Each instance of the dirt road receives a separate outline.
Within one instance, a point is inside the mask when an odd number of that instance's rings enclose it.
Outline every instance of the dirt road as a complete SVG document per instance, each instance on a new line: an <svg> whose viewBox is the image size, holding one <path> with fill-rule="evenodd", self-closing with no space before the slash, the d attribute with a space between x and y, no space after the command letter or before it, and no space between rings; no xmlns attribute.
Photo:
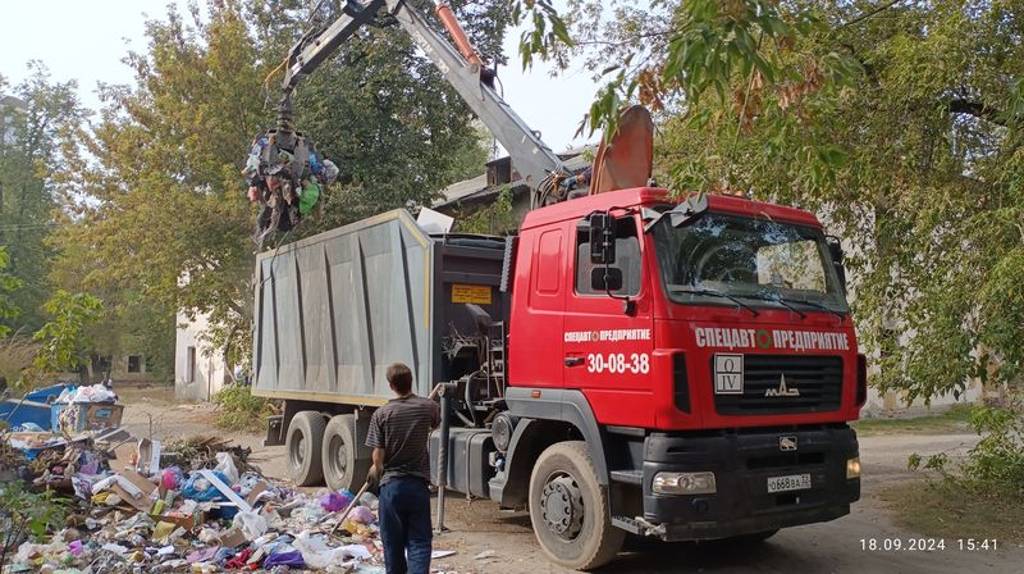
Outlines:
<svg viewBox="0 0 1024 574"><path fill-rule="evenodd" d="M630 573L665 572L789 573L794 572L819 573L930 573L949 574L965 572L1018 573L1024 571L1024 548L1002 546L998 551L974 552L959 551L957 541L946 539L946 551L862 551L862 541L898 538L904 542L920 536L895 526L878 493L895 482L918 479L906 470L907 456L914 452L963 452L973 444L974 435L883 435L862 437L860 443L864 475L863 496L850 515L833 522L784 530L763 545L743 550L723 544L666 544L631 540L620 557L603 571ZM567 572L546 561L535 541L526 512L505 512L489 501L468 502L454 493L448 499L446 524L452 531L435 538L435 548L457 550L457 555L434 563L437 569L494 574L538 574ZM151 427L156 439L207 433L223 433L212 426L214 412L209 405L176 405L168 392L145 391L121 393L126 404L125 427L138 436L148 436ZM232 437L237 443L253 448L258 463L269 477L286 478L283 447L262 447L262 436L251 434L237 434ZM494 556L477 560L477 556L485 552Z"/></svg>

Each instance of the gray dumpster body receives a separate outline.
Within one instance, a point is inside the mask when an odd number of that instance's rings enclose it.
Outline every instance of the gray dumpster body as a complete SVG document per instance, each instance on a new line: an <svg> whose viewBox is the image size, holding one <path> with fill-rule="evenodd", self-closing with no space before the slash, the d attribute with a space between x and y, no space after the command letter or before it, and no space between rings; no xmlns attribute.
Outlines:
<svg viewBox="0 0 1024 574"><path fill-rule="evenodd" d="M499 289L506 249L505 240L482 236L448 235L432 236L423 232L405 210L396 210L286 245L258 256L254 285L253 394L267 398L376 407L393 396L384 375L389 363L406 363L415 374L415 392L425 396L434 384L464 375L469 363L452 355L461 335L476 335L480 330L467 302L481 307L497 322L505 316L506 294Z"/></svg>

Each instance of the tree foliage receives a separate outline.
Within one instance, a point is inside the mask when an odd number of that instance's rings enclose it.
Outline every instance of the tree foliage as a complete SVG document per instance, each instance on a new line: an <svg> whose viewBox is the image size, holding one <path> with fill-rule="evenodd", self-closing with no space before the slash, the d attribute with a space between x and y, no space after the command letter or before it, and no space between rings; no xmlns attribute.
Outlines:
<svg viewBox="0 0 1024 574"><path fill-rule="evenodd" d="M11 328L3 324L2 321L10 320L19 316L21 312L20 308L16 305L12 299L11 294L21 287L22 283L21 280L6 272L10 262L6 247L0 245L0 339L7 337L11 332Z"/></svg>
<svg viewBox="0 0 1024 574"><path fill-rule="evenodd" d="M576 47L561 47L554 56L562 63L581 57L605 83L592 108L588 125L613 129L618 110L628 103L643 102L656 110L661 131L656 169L675 191L744 192L756 198L800 206L818 212L847 243L860 338L881 368L872 380L880 389L907 389L909 398L961 391L972 375L996 382L1016 382L1024 365L1024 223L1021 131L1024 3L1014 0L961 0L857 2L771 2L760 0L665 0L644 6L622 1L571 0L566 17Z"/></svg>
<svg viewBox="0 0 1024 574"><path fill-rule="evenodd" d="M39 371L45 373L76 371L87 361L89 348L86 335L88 328L101 317L102 305L100 300L86 293L72 294L59 289L44 306L44 310L52 318L32 337L41 345L34 361L34 367Z"/></svg>
<svg viewBox="0 0 1024 574"><path fill-rule="evenodd" d="M14 96L5 104L0 102L0 245L5 247L9 258L7 271L20 282L20 288L10 294L11 302L23 311L17 316L0 316L0 325L18 330L34 331L43 323L41 306L51 291L48 276L52 251L45 240L55 222L54 212L60 201L60 188L53 175L56 169L64 160L64 142L86 114L76 98L76 82L52 82L46 68L40 62L30 62L28 78L14 86L9 86L0 75L0 96Z"/></svg>
<svg viewBox="0 0 1024 574"><path fill-rule="evenodd" d="M519 220L514 209L512 190L507 186L498 192L496 199L493 203L475 211L468 215L457 218L456 230L461 233L503 235L512 232L518 228Z"/></svg>
<svg viewBox="0 0 1024 574"><path fill-rule="evenodd" d="M210 1L204 18L195 7L188 15L170 8L166 18L147 22L148 48L125 58L136 74L134 85L103 87L104 108L96 125L80 134L86 152L66 164L63 182L90 201L78 204L74 219L60 230L54 242L61 249L55 274L102 295L115 317L138 316L140 305L157 309L166 322L177 310L210 316L212 343L237 359L245 358L250 341L253 207L246 202L240 170L253 137L275 123L279 76L272 74L307 25L326 24L338 10L310 15L308 3L291 0ZM300 86L295 98L296 123L341 170L340 185L326 192L323 216L305 221L299 232L279 239L284 242L386 209L429 202L437 190L465 175L464 155L480 149L471 114L390 17L382 14L374 25L362 31ZM454 5L474 38L497 58L508 11L503 0L478 0Z"/></svg>

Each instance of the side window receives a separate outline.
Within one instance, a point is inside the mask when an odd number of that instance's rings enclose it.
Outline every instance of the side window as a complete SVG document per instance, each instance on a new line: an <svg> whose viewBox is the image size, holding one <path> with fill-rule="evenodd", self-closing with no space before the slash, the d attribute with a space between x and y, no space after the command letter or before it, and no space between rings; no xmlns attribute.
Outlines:
<svg viewBox="0 0 1024 574"><path fill-rule="evenodd" d="M537 292L545 294L553 294L558 292L561 282L562 252L562 230L552 230L544 233L540 238L537 262Z"/></svg>
<svg viewBox="0 0 1024 574"><path fill-rule="evenodd" d="M612 293L618 295L636 295L640 292L641 276L641 261L640 246L635 219L631 217L624 217L616 220L616 260L612 266L620 269L623 274L623 288ZM578 294L587 295L605 294L605 292L592 289L591 274L595 266L590 259L590 247L588 234L583 232L577 232L576 245L576 264L575 289Z"/></svg>

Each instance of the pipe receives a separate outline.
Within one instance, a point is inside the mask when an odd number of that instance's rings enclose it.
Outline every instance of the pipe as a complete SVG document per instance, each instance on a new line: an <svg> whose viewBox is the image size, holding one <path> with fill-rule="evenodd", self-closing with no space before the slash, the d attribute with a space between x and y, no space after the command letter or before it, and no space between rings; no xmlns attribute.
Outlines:
<svg viewBox="0 0 1024 574"><path fill-rule="evenodd" d="M482 60L460 25L449 4L440 0L435 7L435 12L448 32L459 51L469 64L483 67Z"/></svg>
<svg viewBox="0 0 1024 574"><path fill-rule="evenodd" d="M440 405L441 415L437 470L436 484L438 489L436 533L440 534L445 531L444 521L445 507L445 498L447 483L448 457L448 448L450 437L450 413L451 409L450 398L450 393L458 387L451 383L447 383L440 389Z"/></svg>

